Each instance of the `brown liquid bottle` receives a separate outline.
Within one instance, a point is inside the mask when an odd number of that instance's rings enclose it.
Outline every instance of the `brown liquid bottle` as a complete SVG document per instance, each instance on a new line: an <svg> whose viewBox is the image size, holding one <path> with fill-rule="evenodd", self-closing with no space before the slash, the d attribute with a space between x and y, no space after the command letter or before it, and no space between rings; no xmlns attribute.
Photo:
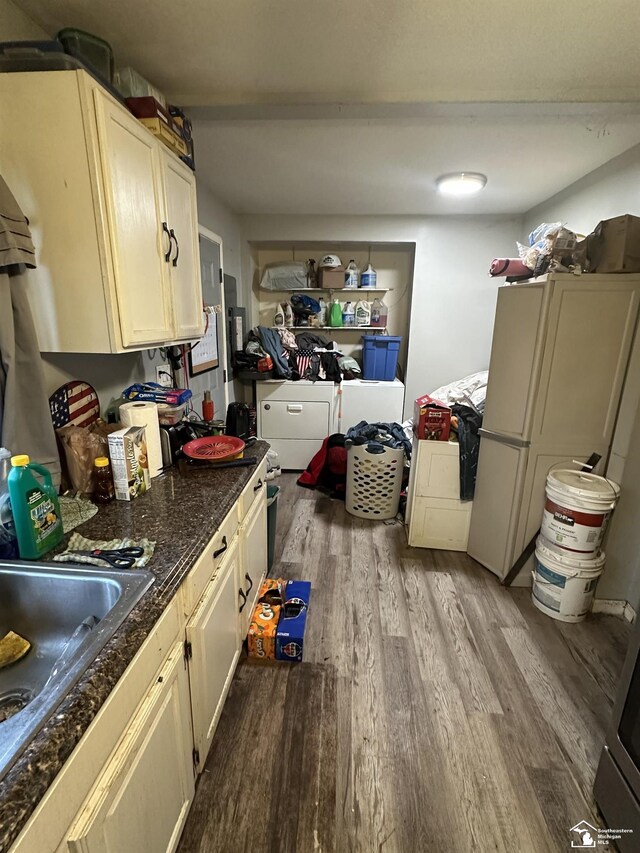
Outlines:
<svg viewBox="0 0 640 853"><path fill-rule="evenodd" d="M109 459L106 457L97 457L94 461L94 481L93 502L98 505L105 505L115 499L115 492L112 474Z"/></svg>

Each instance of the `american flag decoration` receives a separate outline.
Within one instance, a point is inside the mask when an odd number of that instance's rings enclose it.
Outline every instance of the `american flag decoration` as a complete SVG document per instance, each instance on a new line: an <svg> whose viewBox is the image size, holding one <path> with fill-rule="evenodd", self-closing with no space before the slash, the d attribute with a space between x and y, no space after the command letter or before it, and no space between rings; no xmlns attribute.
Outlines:
<svg viewBox="0 0 640 853"><path fill-rule="evenodd" d="M304 377L307 370L311 365L312 357L314 353L314 349L307 349L301 348L296 351L296 360L298 372L300 377Z"/></svg>
<svg viewBox="0 0 640 853"><path fill-rule="evenodd" d="M50 411L54 428L58 429L69 424L81 427L86 427L95 422L100 416L99 402L96 392L92 386L85 382L75 381L66 384L57 389L49 398Z"/></svg>

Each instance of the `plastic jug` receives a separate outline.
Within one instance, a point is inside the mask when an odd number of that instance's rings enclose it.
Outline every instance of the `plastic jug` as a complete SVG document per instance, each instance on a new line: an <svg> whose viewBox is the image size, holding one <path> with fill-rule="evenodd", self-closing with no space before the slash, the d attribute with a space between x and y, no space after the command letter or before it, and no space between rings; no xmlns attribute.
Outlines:
<svg viewBox="0 0 640 853"><path fill-rule="evenodd" d="M332 327L338 327L342 326L343 322L342 308L340 303L335 297L331 305L329 317L329 325Z"/></svg>
<svg viewBox="0 0 640 853"><path fill-rule="evenodd" d="M387 327L388 309L382 298L375 298L372 305L371 312L371 325L378 327Z"/></svg>
<svg viewBox="0 0 640 853"><path fill-rule="evenodd" d="M322 327L328 325L327 318L327 305L324 299L321 296L318 301L320 307L320 311L316 315L318 319L318 325Z"/></svg>
<svg viewBox="0 0 640 853"><path fill-rule="evenodd" d="M359 270L354 259L351 259L346 268L345 285L345 289L357 288L359 283Z"/></svg>
<svg viewBox="0 0 640 853"><path fill-rule="evenodd" d="M360 288L376 288L377 284L377 273L369 262L365 270L361 273L360 282Z"/></svg>
<svg viewBox="0 0 640 853"><path fill-rule="evenodd" d="M371 309L369 303L363 300L360 300L355 307L355 324L358 326L369 326L371 323Z"/></svg>
<svg viewBox="0 0 640 853"><path fill-rule="evenodd" d="M19 556L18 545L8 489L8 478L11 468L11 452L5 448L0 448L0 559L14 559Z"/></svg>
<svg viewBox="0 0 640 853"><path fill-rule="evenodd" d="M12 469L9 474L8 484L20 555L21 559L38 559L58 544L63 537L63 529L57 493L47 468L36 463L32 463L27 455L18 455L11 458Z"/></svg>
<svg viewBox="0 0 640 853"><path fill-rule="evenodd" d="M342 324L345 326L355 326L355 310L351 301L347 301L343 309L342 314Z"/></svg>

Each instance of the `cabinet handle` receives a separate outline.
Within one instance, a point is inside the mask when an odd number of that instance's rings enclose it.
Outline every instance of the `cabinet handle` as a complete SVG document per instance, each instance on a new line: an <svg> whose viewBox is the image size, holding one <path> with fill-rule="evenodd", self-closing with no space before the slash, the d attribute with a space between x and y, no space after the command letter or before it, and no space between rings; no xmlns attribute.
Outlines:
<svg viewBox="0 0 640 853"><path fill-rule="evenodd" d="M162 227L164 234L165 232L169 239L169 246L168 250L164 254L164 260L168 263L171 255L172 249L172 234L169 230L166 222L162 222Z"/></svg>
<svg viewBox="0 0 640 853"><path fill-rule="evenodd" d="M213 552L213 558L215 559L225 552L228 548L227 538L225 534L222 539L222 547L218 549Z"/></svg>
<svg viewBox="0 0 640 853"><path fill-rule="evenodd" d="M255 493L259 491L263 486L263 481L260 479L256 485L253 490L254 492Z"/></svg>
<svg viewBox="0 0 640 853"><path fill-rule="evenodd" d="M249 585L247 589L245 590L245 594L248 598L248 596L253 586L253 581L251 577L247 572L245 575L245 579L249 581Z"/></svg>
<svg viewBox="0 0 640 853"><path fill-rule="evenodd" d="M171 229L170 233L172 238L175 242L176 252L172 262L173 267L176 267L178 263L179 253L179 244L178 239L173 229Z"/></svg>
<svg viewBox="0 0 640 853"><path fill-rule="evenodd" d="M242 613L247 601L247 597L242 589L240 589L242 588L238 589L238 594L242 599L242 603L239 608L239 613Z"/></svg>

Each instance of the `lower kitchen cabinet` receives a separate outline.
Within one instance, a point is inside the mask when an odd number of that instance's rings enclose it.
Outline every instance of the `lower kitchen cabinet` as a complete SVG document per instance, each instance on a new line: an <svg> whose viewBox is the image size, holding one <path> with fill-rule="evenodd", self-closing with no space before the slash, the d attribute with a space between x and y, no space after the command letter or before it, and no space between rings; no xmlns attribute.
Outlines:
<svg viewBox="0 0 640 853"><path fill-rule="evenodd" d="M99 778L68 834L68 848L71 853L122 853L129 850L138 853L169 853L175 850L194 794L191 720L189 710L189 684L182 643L177 642L115 751Z"/></svg>
<svg viewBox="0 0 640 853"><path fill-rule="evenodd" d="M240 616L240 638L243 642L247 634L251 618L257 599L261 585L267 571L267 521L266 486L262 483L262 493L256 501L240 527L240 557L239 564L237 597Z"/></svg>
<svg viewBox="0 0 640 853"><path fill-rule="evenodd" d="M206 588L200 603L187 625L186 630L194 741L198 770L203 767L234 672L240 651L240 639L236 600L236 588L239 558L237 540L234 540L217 572Z"/></svg>

